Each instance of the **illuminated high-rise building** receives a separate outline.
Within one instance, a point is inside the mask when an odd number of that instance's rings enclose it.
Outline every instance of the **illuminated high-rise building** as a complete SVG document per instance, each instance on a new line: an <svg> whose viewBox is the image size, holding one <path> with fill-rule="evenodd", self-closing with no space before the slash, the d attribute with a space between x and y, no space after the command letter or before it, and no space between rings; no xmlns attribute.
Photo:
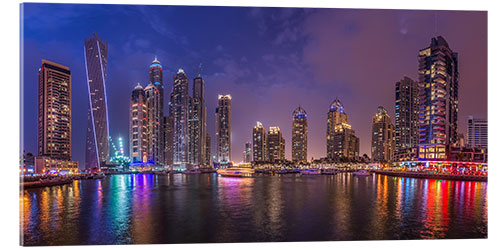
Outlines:
<svg viewBox="0 0 500 250"><path fill-rule="evenodd" d="M211 148L211 137L209 133L206 133L206 137L205 156L205 165L206 167L210 167L212 165Z"/></svg>
<svg viewBox="0 0 500 250"><path fill-rule="evenodd" d="M194 166L199 167L205 165L206 161L206 109L204 95L204 80L199 73L198 76L193 79L193 95L190 99L189 112L189 134L190 138L189 143L189 163Z"/></svg>
<svg viewBox="0 0 500 250"><path fill-rule="evenodd" d="M467 141L467 145L473 147L487 148L488 144L488 126L487 121L486 119L474 118L473 116L469 116L468 120Z"/></svg>
<svg viewBox="0 0 500 250"><path fill-rule="evenodd" d="M458 69L458 54L452 51L444 38L440 36L432 38L430 46L419 51L418 57L419 65L418 69L420 90L419 95L419 149L418 158L432 160L446 159L447 155L446 151L448 146L456 143L457 139L458 95L459 74Z"/></svg>
<svg viewBox="0 0 500 250"><path fill-rule="evenodd" d="M419 93L418 83L406 76L396 83L395 90L395 152L404 152L416 148L418 145L418 126L419 122L418 119L419 107L418 103Z"/></svg>
<svg viewBox="0 0 500 250"><path fill-rule="evenodd" d="M330 106L329 111L327 115L327 132L326 136L327 142L327 158L334 159L344 158L351 159L359 155L359 138L355 136L355 131L351 127L351 126L348 122L348 115L344 112L344 108L342 103L337 99L335 99Z"/></svg>
<svg viewBox="0 0 500 250"><path fill-rule="evenodd" d="M94 32L94 35L86 39L84 49L89 101L88 123L86 141L86 157L85 165L86 169L99 169L105 165L109 159L109 125L106 89L107 63L108 47L107 42L103 42Z"/></svg>
<svg viewBox="0 0 500 250"><path fill-rule="evenodd" d="M38 74L38 156L46 156L52 159L62 160L71 161L71 73L69 68L65 66L46 60L42 60L42 64Z"/></svg>
<svg viewBox="0 0 500 250"><path fill-rule="evenodd" d="M390 117L384 107L379 106L377 112L373 117L372 130L372 141L371 154L372 160L382 162L387 162L392 161L394 153L395 147L394 126Z"/></svg>
<svg viewBox="0 0 500 250"><path fill-rule="evenodd" d="M148 110L147 115L147 123L146 123L148 135L148 162L152 163L156 165L163 165L164 151L164 147L162 147L164 138L162 137L163 133L161 133L162 129L162 122L163 116L158 112L160 103L160 93L157 87L150 83L144 88L146 104Z"/></svg>
<svg viewBox="0 0 500 250"><path fill-rule="evenodd" d="M150 151L148 144L149 140L148 125L148 111L146 95L144 90L139 82L132 92L130 103L130 124L129 133L130 131L129 139L130 157L132 163L148 162L149 158L148 156Z"/></svg>
<svg viewBox="0 0 500 250"><path fill-rule="evenodd" d="M174 169L186 169L191 167L188 162L189 142L188 126L189 110L189 96L188 92L189 88L189 80L183 69L179 69L177 73L174 76L173 91L172 89L171 101L173 121L173 165Z"/></svg>
<svg viewBox="0 0 500 250"><path fill-rule="evenodd" d="M160 107L158 108L159 112L163 115L164 111L164 106L163 108L164 100L164 95L163 74L163 69L161 64L160 61L159 62L155 56L155 59L149 67L149 71L148 73L149 79L149 83L154 85L154 86L158 88L160 95Z"/></svg>
<svg viewBox="0 0 500 250"><path fill-rule="evenodd" d="M268 150L268 161L272 162L281 161L285 160L285 141L282 135L280 128L276 126L273 126L269 128L267 139Z"/></svg>
<svg viewBox="0 0 500 250"><path fill-rule="evenodd" d="M298 108L294 110L293 114L292 131L292 161L297 162L307 162L307 145L308 139L307 132L308 134L307 125L307 113L303 108L299 106Z"/></svg>
<svg viewBox="0 0 500 250"><path fill-rule="evenodd" d="M163 121L164 123L164 97L163 74L162 66L155 56L155 59L149 67L148 73L149 83L145 88L145 92L148 110L148 119L149 147L149 161L159 166L165 165L165 138Z"/></svg>
<svg viewBox="0 0 500 250"><path fill-rule="evenodd" d="M246 142L245 145L245 149L243 153L243 161L244 163L248 163L252 162L252 143L248 142Z"/></svg>
<svg viewBox="0 0 500 250"><path fill-rule="evenodd" d="M164 116L163 119L163 124L164 145L165 145L164 152L164 161L165 165L171 167L173 164L173 116L168 115L170 116Z"/></svg>
<svg viewBox="0 0 500 250"><path fill-rule="evenodd" d="M221 165L228 165L231 161L231 95L218 95L218 106L216 109L216 124L215 128L216 132L216 156L217 162Z"/></svg>
<svg viewBox="0 0 500 250"><path fill-rule="evenodd" d="M261 122L257 122L253 129L253 133L252 137L253 143L253 161L256 162L263 162L268 160L267 145L267 135L266 131Z"/></svg>

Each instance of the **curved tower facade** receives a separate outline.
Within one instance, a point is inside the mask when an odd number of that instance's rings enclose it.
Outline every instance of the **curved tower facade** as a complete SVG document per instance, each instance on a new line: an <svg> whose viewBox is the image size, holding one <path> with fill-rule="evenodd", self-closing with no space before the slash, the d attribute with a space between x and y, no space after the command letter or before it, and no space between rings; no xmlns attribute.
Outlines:
<svg viewBox="0 0 500 250"><path fill-rule="evenodd" d="M88 126L87 130L86 147L86 161L85 163L86 169L99 169L105 165L109 159L109 129L106 91L107 59L107 42L103 42L94 32L94 35L85 40L84 52L85 54L85 64L86 70L89 101Z"/></svg>

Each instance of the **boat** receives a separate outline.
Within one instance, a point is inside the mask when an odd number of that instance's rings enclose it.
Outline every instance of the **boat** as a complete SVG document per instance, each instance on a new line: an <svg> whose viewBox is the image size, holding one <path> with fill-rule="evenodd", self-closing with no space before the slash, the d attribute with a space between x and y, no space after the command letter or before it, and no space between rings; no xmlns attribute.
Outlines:
<svg viewBox="0 0 500 250"><path fill-rule="evenodd" d="M210 167L211 168L200 168L201 173L215 173L216 171L215 169Z"/></svg>
<svg viewBox="0 0 500 250"><path fill-rule="evenodd" d="M288 174L289 173L288 170L284 169L281 169L274 172L277 174Z"/></svg>
<svg viewBox="0 0 500 250"><path fill-rule="evenodd" d="M321 172L322 175L333 175L337 174L337 171L334 169L322 169Z"/></svg>
<svg viewBox="0 0 500 250"><path fill-rule="evenodd" d="M299 172L303 175L319 175L321 174L321 170L319 169L304 169L306 170L302 170Z"/></svg>
<svg viewBox="0 0 500 250"><path fill-rule="evenodd" d="M197 168L195 169L187 169L182 171L183 174L200 174L201 172L201 170Z"/></svg>
<svg viewBox="0 0 500 250"><path fill-rule="evenodd" d="M88 179L101 179L105 177L105 174L102 172L97 172L99 173L95 173L91 175L90 175Z"/></svg>
<svg viewBox="0 0 500 250"><path fill-rule="evenodd" d="M371 174L371 173L365 170L361 170L353 172L353 175L358 176L370 176Z"/></svg>
<svg viewBox="0 0 500 250"><path fill-rule="evenodd" d="M218 169L217 172L220 176L225 177L253 177L255 172L255 170L250 168L225 168L223 169Z"/></svg>

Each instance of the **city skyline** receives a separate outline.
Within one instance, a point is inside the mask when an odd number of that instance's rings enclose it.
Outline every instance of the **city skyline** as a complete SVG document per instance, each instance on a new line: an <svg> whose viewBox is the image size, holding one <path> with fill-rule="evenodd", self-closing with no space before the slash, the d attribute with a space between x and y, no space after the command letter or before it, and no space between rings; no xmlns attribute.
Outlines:
<svg viewBox="0 0 500 250"><path fill-rule="evenodd" d="M171 57L167 56L172 51L165 51L163 46L152 43L142 48L140 40L134 40L135 44L128 43L130 53L137 59L134 66L116 67L125 61L118 51L113 52L112 48L123 46L120 50L125 50L125 44L109 33L98 29L99 35L109 43L107 89L109 97L110 134L112 137L121 136L127 139L128 131L128 110L120 103L130 98L130 92L138 82L145 82L148 66L156 53L168 73L164 73L165 96L171 91L173 71L179 68L178 64L186 64L186 71L190 87L195 73L194 68L200 61L204 61L204 76L207 92L205 98L207 102L207 130L214 139L216 95L220 93L227 93L233 95L232 110L232 159L236 162L241 161L245 142L252 139L251 130L257 120L265 124L280 127L286 143L286 159L291 159L291 113L299 105L303 106L308 112L309 139L308 158L320 158L326 156L326 150L324 137L326 129L325 121L329 103L337 96L342 101L349 115L349 121L360 140L360 155L366 154L370 155L371 122L373 107L382 106L386 107L390 116L394 118L394 84L405 75L417 80L418 51L428 46L430 39L436 35L432 32L425 30L411 43L413 47L404 42L412 32L399 29L406 57L395 60L399 63L412 66L404 70L391 69L387 75L383 74L370 77L363 89L359 89L357 80L353 80L354 84L350 85L349 81L334 79L330 82L315 83L315 80L329 78L327 72L297 75L292 71L303 66L318 66L318 70L323 67L335 65L336 59L329 60L316 54L317 58L311 58L312 54L304 53L315 49L306 43L301 44L303 54L289 54L286 50L272 55L264 54L257 59L234 48L216 45L214 50L221 52L212 63L208 63L212 55L205 56L201 54L196 56L186 52ZM453 51L458 52L460 56L459 69L461 76L459 95L478 93L473 88L478 85L470 83L472 79L480 81L478 89L485 88L478 94L484 98L459 98L459 133L466 133L466 119L470 115L481 118L486 118L486 71L473 72L466 65L473 68L474 62L466 59L477 50L460 49L460 46L471 47L463 45L456 35L449 34L448 30L437 30L445 37ZM42 58L66 65L72 69L74 90L73 133L74 160L80 161L83 166L81 139L83 118L86 118L85 101L78 93L82 90L81 67L83 55L75 54L74 61L47 49L44 53L40 52ZM336 9L303 11L305 9L262 9L250 8L245 10L252 23L275 21L256 18L264 12L270 11L276 14L290 15L292 21L312 22L316 19L326 18L323 12L366 12L374 16L380 12L390 14L394 12L420 20L416 15L427 16L433 11L394 11L372 10L346 10ZM303 37L289 37L295 32L291 29L289 34L282 33L285 38L269 41L270 46L275 42L280 45L296 46ZM356 37L363 33L362 24L367 24L350 20L344 27ZM31 106L29 99L25 96L26 105L25 120L27 125L25 129L26 138L30 138L29 123ZM263 60L268 68L259 68L250 71L251 67L242 69L241 65L259 62ZM25 84L30 84L33 72L25 65ZM481 19L486 22L485 14L469 11L465 18L478 14L474 20ZM89 34L84 34L75 42L81 54L82 40ZM447 11L436 12L448 18L459 13ZM248 84L253 81L252 74L264 82L255 86ZM360 68L368 74L374 70L362 63ZM192 11L203 7L180 7L184 11ZM31 142L26 141L26 150L33 152ZM90 34L95 26L89 25L85 31ZM25 64L29 64L35 59L28 56ZM306 82L308 74L313 74L313 80ZM32 49L34 45L27 41L27 50ZM224 50L236 50L236 54L230 54ZM329 37L321 37L320 42L328 41ZM475 63L485 63L485 53L483 58ZM377 68L378 62L372 61L372 67ZM312 27L308 32L318 35ZM380 40L374 44L383 48ZM463 23L465 17L461 16L458 20ZM221 8L220 12L224 13L228 8ZM415 24L408 21L407 28ZM285 85L287 91L279 92ZM481 53L484 46L478 45ZM319 89L310 90L311 85ZM391 79L383 82L380 78ZM183 44L182 40L173 42ZM244 55L236 58L237 53ZM375 90L370 84L377 85ZM160 6L167 10L169 6ZM183 50L189 46L180 46ZM274 101L274 105L269 105L270 101ZM29 4L25 10L29 12ZM340 78L346 77L340 73ZM280 24L273 24L276 28ZM197 52L192 48L190 52ZM309 98L312 94L316 98ZM353 57L358 56L354 52ZM301 87L304 82L308 83ZM318 63L323 60L327 62Z"/></svg>

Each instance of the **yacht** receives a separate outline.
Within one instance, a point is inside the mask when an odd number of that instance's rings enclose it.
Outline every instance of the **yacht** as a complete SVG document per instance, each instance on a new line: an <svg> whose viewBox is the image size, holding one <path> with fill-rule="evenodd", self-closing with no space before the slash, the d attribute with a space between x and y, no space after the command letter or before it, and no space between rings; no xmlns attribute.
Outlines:
<svg viewBox="0 0 500 250"><path fill-rule="evenodd" d="M353 171L353 175L358 176L369 176L372 174L366 170L359 170L354 172Z"/></svg>
<svg viewBox="0 0 500 250"><path fill-rule="evenodd" d="M217 172L220 176L225 177L253 177L255 172L255 170L250 168L239 168L234 167L230 168L218 169Z"/></svg>
<svg viewBox="0 0 500 250"><path fill-rule="evenodd" d="M302 170L299 172L303 175L319 175L321 174L321 170L319 169L304 169L306 170Z"/></svg>

